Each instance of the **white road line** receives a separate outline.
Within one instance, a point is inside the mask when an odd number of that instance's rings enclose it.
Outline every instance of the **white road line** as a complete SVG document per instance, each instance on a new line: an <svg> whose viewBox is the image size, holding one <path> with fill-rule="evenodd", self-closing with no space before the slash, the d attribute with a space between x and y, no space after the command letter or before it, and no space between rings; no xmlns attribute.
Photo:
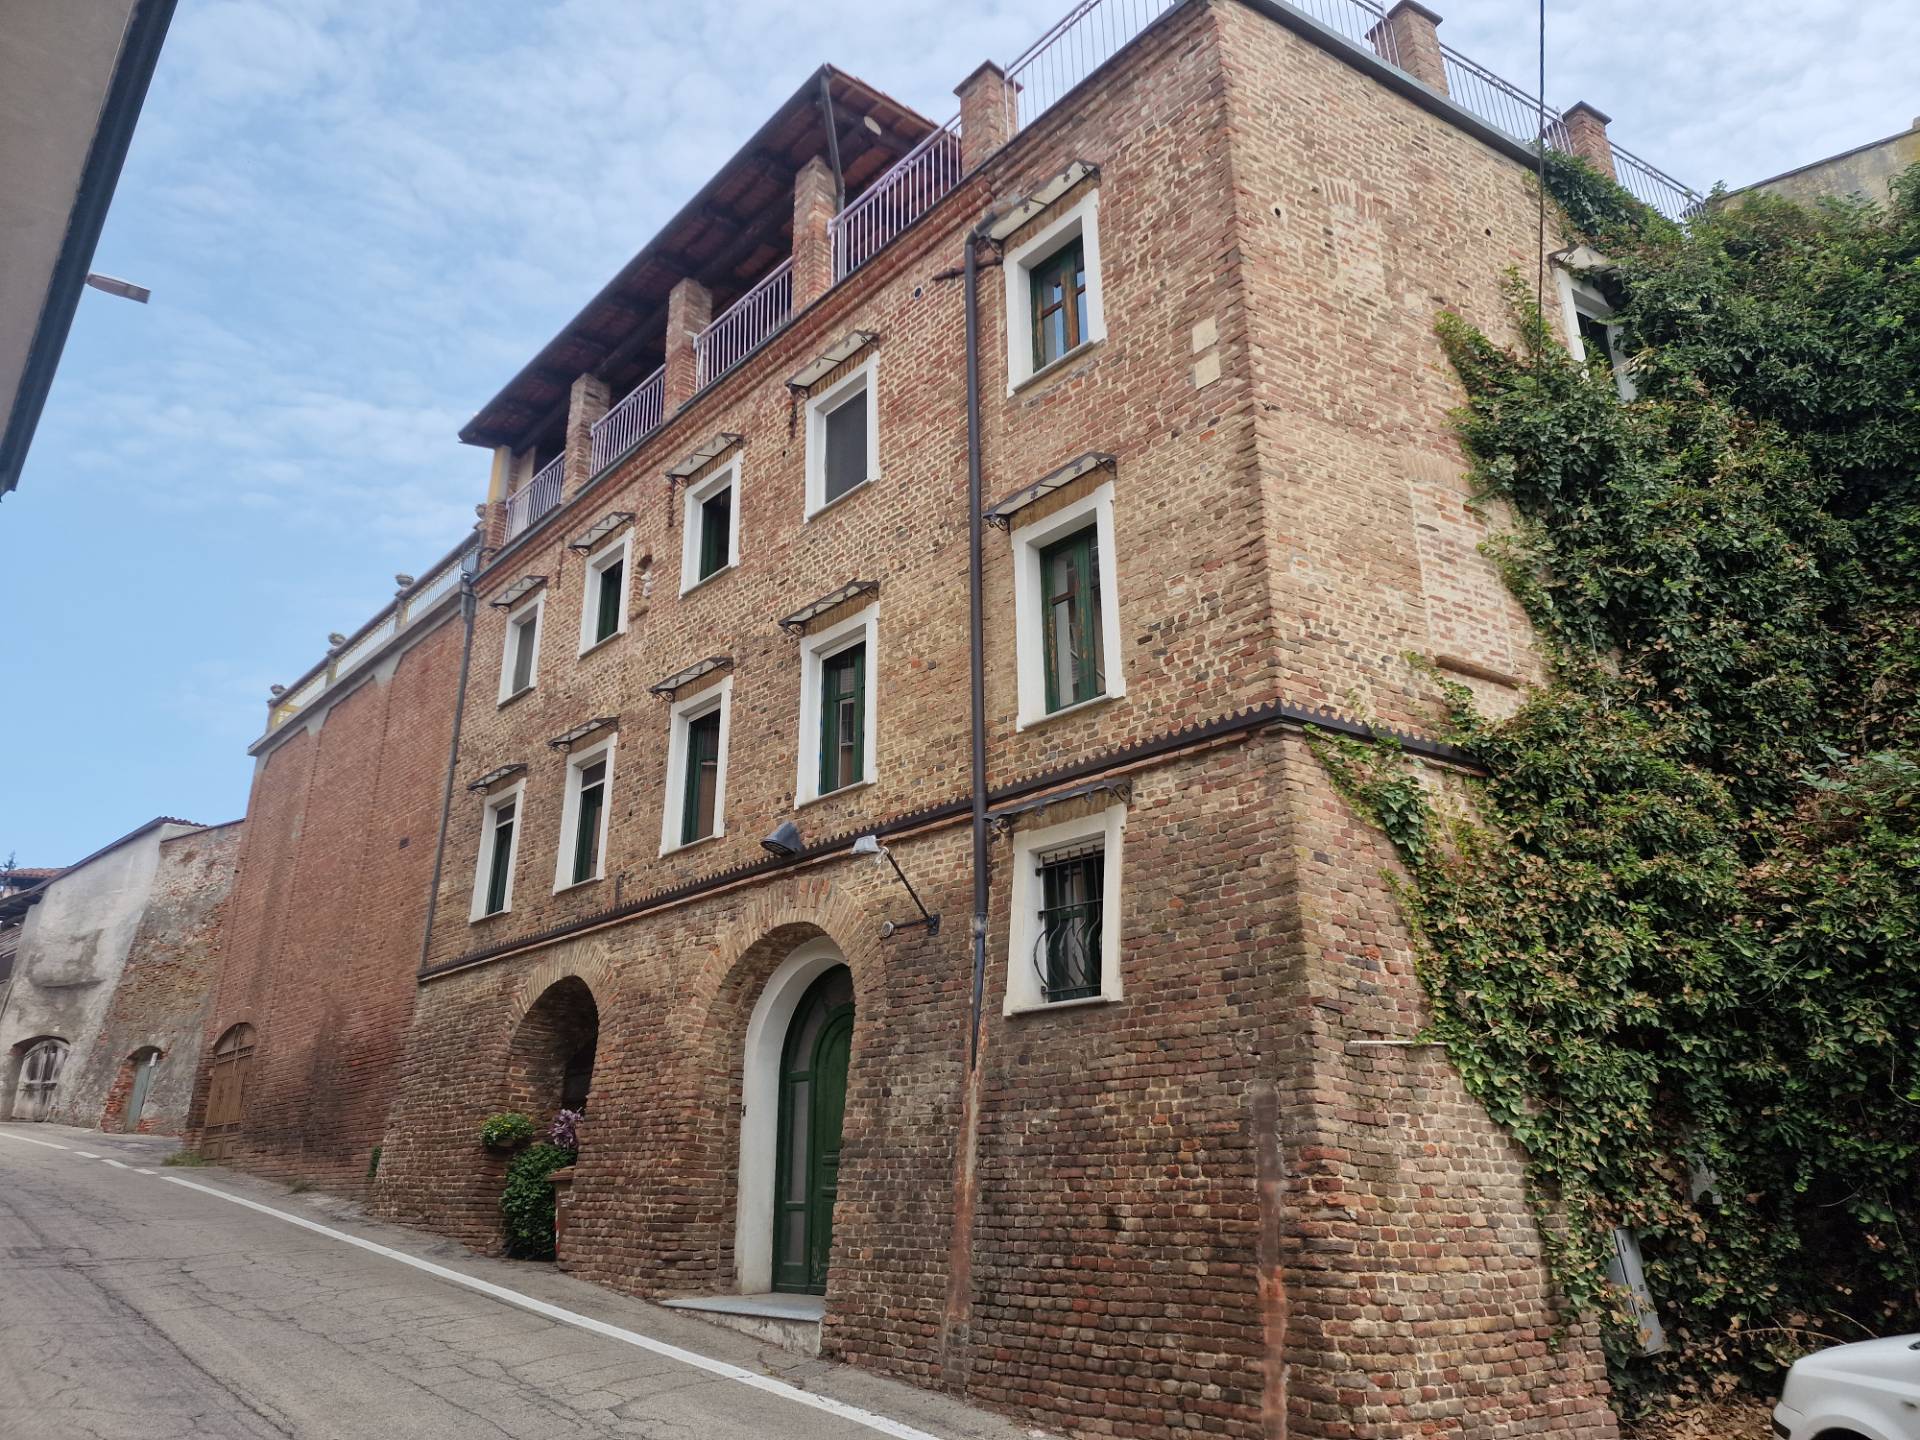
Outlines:
<svg viewBox="0 0 1920 1440"><path fill-rule="evenodd" d="M236 1204L392 1260L555 1321L613 1339L792 1402L829 1413L898 1440L938 1440L928 1432L825 1396L799 1389L785 1382L580 1314L246 1198L176 1176L162 1176L165 1181Z"/></svg>
<svg viewBox="0 0 1920 1440"><path fill-rule="evenodd" d="M133 1167L138 1174L151 1176L157 1174L154 1170L142 1167Z"/></svg>
<svg viewBox="0 0 1920 1440"><path fill-rule="evenodd" d="M73 1152L81 1158L96 1159L101 1159L102 1157L96 1153L77 1149Z"/></svg>
<svg viewBox="0 0 1920 1440"><path fill-rule="evenodd" d="M126 1169L132 1168L122 1162L109 1158L99 1157L103 1159L103 1163L115 1168Z"/></svg>
<svg viewBox="0 0 1920 1440"><path fill-rule="evenodd" d="M0 1138L7 1138L58 1150L68 1150L70 1147L56 1143L36 1139L23 1135L16 1134L8 1130L0 1129Z"/></svg>

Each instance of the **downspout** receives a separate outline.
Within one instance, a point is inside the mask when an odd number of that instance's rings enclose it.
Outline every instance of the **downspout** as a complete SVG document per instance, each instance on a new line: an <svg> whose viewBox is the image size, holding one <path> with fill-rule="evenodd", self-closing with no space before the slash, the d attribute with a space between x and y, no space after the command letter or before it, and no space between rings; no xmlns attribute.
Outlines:
<svg viewBox="0 0 1920 1440"><path fill-rule="evenodd" d="M475 571L462 564L460 603L464 631L456 703L444 782L442 805L418 968L423 971L427 966L437 909L438 894L443 872L444 852L457 769L457 760L468 684L477 605L473 585ZM473 558L477 569L479 557L477 549Z"/></svg>

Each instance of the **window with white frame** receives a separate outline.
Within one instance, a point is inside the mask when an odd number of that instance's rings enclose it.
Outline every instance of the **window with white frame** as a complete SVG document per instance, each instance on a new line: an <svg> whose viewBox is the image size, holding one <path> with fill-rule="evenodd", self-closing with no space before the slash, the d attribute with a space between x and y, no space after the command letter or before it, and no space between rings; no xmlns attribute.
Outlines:
<svg viewBox="0 0 1920 1440"><path fill-rule="evenodd" d="M1590 365L1603 363L1608 366L1619 394L1623 400L1634 400L1636 392L1629 361L1620 345L1620 326L1616 323L1612 307L1598 287L1566 266L1556 266L1555 271L1570 354L1578 362Z"/></svg>
<svg viewBox="0 0 1920 1440"><path fill-rule="evenodd" d="M625 631L627 624L627 597L631 535L630 531L590 554L585 567L579 649L583 653Z"/></svg>
<svg viewBox="0 0 1920 1440"><path fill-rule="evenodd" d="M1077 1002L1118 1000L1122 994L1119 950L1122 841L1127 806L1120 802L1078 819L1014 833L1009 965L1004 1011L1009 1014Z"/></svg>
<svg viewBox="0 0 1920 1440"><path fill-rule="evenodd" d="M686 490L683 506L682 594L738 563L740 531L740 463L737 458Z"/></svg>
<svg viewBox="0 0 1920 1440"><path fill-rule="evenodd" d="M876 715L877 706L876 651L878 605L872 605L802 641L802 674L796 803L803 803L874 779L877 758Z"/></svg>
<svg viewBox="0 0 1920 1440"><path fill-rule="evenodd" d="M1006 289L1009 390L1105 337L1098 226L1098 191L1094 189L1023 243L1009 249L1003 265Z"/></svg>
<svg viewBox="0 0 1920 1440"><path fill-rule="evenodd" d="M524 781L485 800L470 917L475 921L510 910L524 792Z"/></svg>
<svg viewBox="0 0 1920 1440"><path fill-rule="evenodd" d="M1113 486L1110 480L1082 499L1013 531L1018 724L1024 727L1086 704L1124 694L1113 525Z"/></svg>
<svg viewBox="0 0 1920 1440"><path fill-rule="evenodd" d="M870 356L863 364L807 401L806 480L806 513L810 516L878 476L877 356Z"/></svg>
<svg viewBox="0 0 1920 1440"><path fill-rule="evenodd" d="M604 877L611 794L617 736L609 736L604 742L569 755L563 803L554 889L559 890Z"/></svg>
<svg viewBox="0 0 1920 1440"><path fill-rule="evenodd" d="M502 703L534 687L537 680L538 652L545 594L544 589L508 613L498 698Z"/></svg>
<svg viewBox="0 0 1920 1440"><path fill-rule="evenodd" d="M724 834L724 818L729 720L732 677L728 675L720 684L684 700L676 701L671 708L666 790L663 812L661 854Z"/></svg>

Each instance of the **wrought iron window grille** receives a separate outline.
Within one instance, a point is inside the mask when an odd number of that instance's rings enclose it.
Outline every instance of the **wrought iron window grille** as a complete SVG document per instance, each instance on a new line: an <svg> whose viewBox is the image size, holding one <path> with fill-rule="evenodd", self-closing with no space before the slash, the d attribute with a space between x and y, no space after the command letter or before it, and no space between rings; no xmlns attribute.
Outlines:
<svg viewBox="0 0 1920 1440"><path fill-rule="evenodd" d="M1053 902L1041 905L1032 960L1044 1000L1049 1003L1098 997L1102 992L1104 843L1096 841L1049 852L1037 859L1036 868L1043 881L1043 894ZM1058 898L1077 894L1082 898Z"/></svg>

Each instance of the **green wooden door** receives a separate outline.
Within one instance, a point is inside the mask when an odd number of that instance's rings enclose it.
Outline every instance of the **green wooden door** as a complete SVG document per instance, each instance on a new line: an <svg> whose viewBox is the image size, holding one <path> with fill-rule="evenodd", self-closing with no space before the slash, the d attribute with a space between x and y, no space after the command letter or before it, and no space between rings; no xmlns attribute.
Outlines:
<svg viewBox="0 0 1920 1440"><path fill-rule="evenodd" d="M837 1191L853 1020L851 975L844 967L835 967L812 985L795 1012L783 1052L776 1166L774 1289L781 1291L821 1294L825 1291L831 1248L833 1210Z"/></svg>

